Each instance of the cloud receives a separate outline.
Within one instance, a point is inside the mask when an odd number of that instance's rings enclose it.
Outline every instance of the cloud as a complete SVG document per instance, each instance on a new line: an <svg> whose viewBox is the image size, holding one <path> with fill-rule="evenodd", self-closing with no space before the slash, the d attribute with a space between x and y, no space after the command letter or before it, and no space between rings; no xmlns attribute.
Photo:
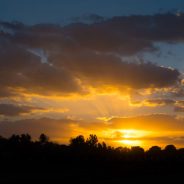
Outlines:
<svg viewBox="0 0 184 184"><path fill-rule="evenodd" d="M178 100L177 102L176 100L176 105L179 106L183 106L184 108L184 100Z"/></svg>
<svg viewBox="0 0 184 184"><path fill-rule="evenodd" d="M85 53L77 52L78 53L73 52L73 54L69 54L65 53L64 55L60 54L56 57L51 60L53 64L59 67L64 67L86 82L93 86L98 85L98 86L103 85L112 85L120 88L124 86L136 89L143 88L157 87L160 88L170 86L176 84L179 80L180 73L175 69L168 68L159 66L155 64L151 63L130 63L122 61L120 58L114 55L96 54L92 52Z"/></svg>
<svg viewBox="0 0 184 184"><path fill-rule="evenodd" d="M28 93L45 94L47 95L51 93L53 94L57 93L62 94L68 94L78 92L81 90L75 78L66 71L61 68L57 68L48 64L49 63L43 63L39 57L32 54L24 48L10 43L1 43L0 46L1 49L0 54L0 86L2 90L0 94L3 97L8 96L15 95L17 89L18 90L28 92Z"/></svg>
<svg viewBox="0 0 184 184"><path fill-rule="evenodd" d="M151 104L155 105L153 104L158 105L162 105L160 106L165 105L172 105L176 102L174 100L170 99L150 99L145 101L149 104Z"/></svg>
<svg viewBox="0 0 184 184"><path fill-rule="evenodd" d="M169 115L165 114L151 114L149 115L143 115L132 117L118 118L114 118L109 121L110 126L114 128L115 129L121 128L122 126L122 129L134 129L141 130L160 131L180 131L184 130L184 120L182 119L178 119L174 116Z"/></svg>
<svg viewBox="0 0 184 184"><path fill-rule="evenodd" d="M79 46L86 49L99 51L104 52L118 52L129 55L134 54L141 51L148 50L155 50L153 43L156 42L179 41L183 41L184 34L183 33L184 28L183 24L184 14L178 17L176 14L161 14L146 16L126 16L114 17L101 22L96 24L86 25L88 24L74 24L64 27L63 30L66 35L69 36L79 44Z"/></svg>
<svg viewBox="0 0 184 184"><path fill-rule="evenodd" d="M184 102L183 100L161 99L144 99L146 100L138 101L130 101L129 105L131 106L138 107L156 107L156 108L160 106L168 106L172 107L174 112L177 113L184 112Z"/></svg>
<svg viewBox="0 0 184 184"><path fill-rule="evenodd" d="M21 105L23 106L18 105L17 107L17 105L9 104L0 104L0 115L13 117L14 116L18 116L24 114L28 114L36 110L43 110L43 108L36 107L26 106Z"/></svg>
<svg viewBox="0 0 184 184"><path fill-rule="evenodd" d="M0 87L5 91L1 94L4 98L7 92L7 96L15 93L15 89L21 89L22 91L44 95L55 94L65 95L75 93L80 94L84 94L88 91L87 86L92 86L96 88L100 88L104 86L112 86L119 89L127 87L136 89L145 88L156 87L160 88L170 86L178 83L180 74L177 70L163 67L150 63L144 63L140 64L123 62L119 57L113 55L97 54L90 52L75 52L71 53L65 52L63 55L59 53L50 55L49 60L51 62L44 63L40 57L19 46L9 43L1 43L0 62ZM84 85L85 89L80 84Z"/></svg>
<svg viewBox="0 0 184 184"><path fill-rule="evenodd" d="M130 105L135 106L139 106L137 107L144 106L152 107L163 106L173 106L176 102L175 100L169 99L162 99L158 98L160 99L148 99L141 101L132 101L131 100Z"/></svg>
<svg viewBox="0 0 184 184"><path fill-rule="evenodd" d="M19 23L0 22L1 29L0 44L0 87L4 90L0 93L1 97L15 95L16 91L27 93L45 95L58 95L85 94L90 93L90 87L97 89L111 87L119 91L124 91L128 88L133 89L156 88L163 88L172 86L180 83L181 75L179 70L157 65L153 63L144 61L139 63L123 61L122 56L131 55L148 50L155 50L154 43L159 41L170 42L182 42L184 35L182 30L184 29L183 23L184 15L178 16L172 14L152 15L149 16L129 16L115 17L108 19L104 19L95 15L90 18L95 19L100 19L99 22L88 24L78 23L62 26L51 24L41 24L29 26Z"/></svg>
<svg viewBox="0 0 184 184"><path fill-rule="evenodd" d="M50 24L40 24L31 26L27 26L20 23L14 23L2 22L0 23L3 34L5 29L13 30L14 34L12 38L15 42L25 44L37 48L55 48L59 47L63 49L74 49L90 50L102 52L120 52L124 54L132 54L149 49L147 50L152 50L156 49L153 44L155 42L177 42L183 41L184 36L183 32L184 28L183 24L184 16L181 12L180 17L175 14L168 13L164 14L148 15L124 16L114 17L107 19L103 19L103 17L96 15L89 15L83 16L83 19L89 19L96 20L95 23L88 24L82 23L75 23L64 26L63 27L58 25Z"/></svg>
<svg viewBox="0 0 184 184"><path fill-rule="evenodd" d="M74 23L80 23L78 22L83 23L90 24L95 23L99 23L105 20L105 18L99 15L95 14L86 14L78 17L74 17L70 20Z"/></svg>
<svg viewBox="0 0 184 184"><path fill-rule="evenodd" d="M176 106L174 109L175 112L184 112L184 107Z"/></svg>

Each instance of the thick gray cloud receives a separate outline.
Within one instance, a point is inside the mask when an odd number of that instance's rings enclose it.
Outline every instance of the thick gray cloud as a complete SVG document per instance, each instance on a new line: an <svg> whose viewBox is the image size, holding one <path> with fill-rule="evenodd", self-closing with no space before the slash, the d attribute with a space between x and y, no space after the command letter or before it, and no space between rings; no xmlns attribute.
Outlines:
<svg viewBox="0 0 184 184"><path fill-rule="evenodd" d="M19 106L11 104L0 104L0 115L7 116L18 116L24 114L28 114L32 112L34 110L43 110L43 108L34 107L28 106L20 106L19 104Z"/></svg>

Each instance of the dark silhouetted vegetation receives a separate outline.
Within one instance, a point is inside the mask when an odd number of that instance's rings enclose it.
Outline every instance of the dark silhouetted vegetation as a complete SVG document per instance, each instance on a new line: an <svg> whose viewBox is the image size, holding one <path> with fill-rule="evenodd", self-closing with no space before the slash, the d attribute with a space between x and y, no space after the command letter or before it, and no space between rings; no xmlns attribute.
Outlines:
<svg viewBox="0 0 184 184"><path fill-rule="evenodd" d="M0 137L0 164L1 178L0 180L13 182L13 178L19 179L26 178L29 174L30 178L30 183L43 179L53 182L54 181L60 181L75 182L79 181L82 183L94 183L98 181L100 183L120 183L123 181L135 181L138 179L144 180L160 178L164 181L169 181L173 179L178 179L183 176L184 162L184 148L176 149L175 145L168 145L163 149L157 146L156 145L145 151L142 147L137 146L129 148L123 147L119 147L115 148L107 145L104 142L100 143L96 135L90 135L86 140L83 135L81 135L70 139L70 145L65 145L59 144L49 141L49 137L42 133L38 139L33 141L29 134L23 134L21 135L13 135L9 138Z"/></svg>

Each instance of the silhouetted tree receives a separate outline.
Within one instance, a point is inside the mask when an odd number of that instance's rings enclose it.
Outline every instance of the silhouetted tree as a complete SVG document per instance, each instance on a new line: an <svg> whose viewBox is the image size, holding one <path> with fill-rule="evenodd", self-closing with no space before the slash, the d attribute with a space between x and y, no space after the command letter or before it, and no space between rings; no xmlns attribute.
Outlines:
<svg viewBox="0 0 184 184"><path fill-rule="evenodd" d="M50 142L49 141L49 137L46 135L42 133L39 137L39 142L43 144Z"/></svg>
<svg viewBox="0 0 184 184"><path fill-rule="evenodd" d="M71 138L70 141L70 146L76 146L74 147L80 146L85 144L85 140L83 135L80 135L75 138Z"/></svg>
<svg viewBox="0 0 184 184"><path fill-rule="evenodd" d="M21 134L20 138L20 142L24 144L27 144L31 142L31 136L28 134Z"/></svg>
<svg viewBox="0 0 184 184"><path fill-rule="evenodd" d="M107 148L107 146L105 142L102 142L102 147L105 151Z"/></svg>
<svg viewBox="0 0 184 184"><path fill-rule="evenodd" d="M148 153L153 154L160 154L161 152L161 147L157 146L152 146L148 151Z"/></svg>
<svg viewBox="0 0 184 184"><path fill-rule="evenodd" d="M180 148L179 150L178 148L178 154L181 160L184 160L184 148Z"/></svg>
<svg viewBox="0 0 184 184"><path fill-rule="evenodd" d="M154 161L159 160L162 155L162 152L161 147L157 146L152 146L147 152L147 156L150 160Z"/></svg>
<svg viewBox="0 0 184 184"><path fill-rule="evenodd" d="M87 138L86 143L91 147L96 147L98 142L98 139L96 135L90 134L89 138Z"/></svg>
<svg viewBox="0 0 184 184"><path fill-rule="evenodd" d="M118 147L114 150L120 153L121 154L122 153L126 153L130 152L130 149L126 147Z"/></svg>
<svg viewBox="0 0 184 184"><path fill-rule="evenodd" d="M9 142L12 143L16 144L20 143L20 136L18 135L13 134L9 139Z"/></svg>
<svg viewBox="0 0 184 184"><path fill-rule="evenodd" d="M165 158L169 158L172 157L174 159L176 155L177 151L176 147L173 145L168 145L164 148L163 152L164 151Z"/></svg>
<svg viewBox="0 0 184 184"><path fill-rule="evenodd" d="M144 154L144 149L139 146L133 146L132 148L131 146L131 151L136 154Z"/></svg>
<svg viewBox="0 0 184 184"><path fill-rule="evenodd" d="M132 158L133 158L137 160L142 159L144 156L144 149L139 146L135 146L131 147L131 154Z"/></svg>
<svg viewBox="0 0 184 184"><path fill-rule="evenodd" d="M164 151L169 152L171 153L176 152L177 149L176 148L174 145L167 145L164 149Z"/></svg>

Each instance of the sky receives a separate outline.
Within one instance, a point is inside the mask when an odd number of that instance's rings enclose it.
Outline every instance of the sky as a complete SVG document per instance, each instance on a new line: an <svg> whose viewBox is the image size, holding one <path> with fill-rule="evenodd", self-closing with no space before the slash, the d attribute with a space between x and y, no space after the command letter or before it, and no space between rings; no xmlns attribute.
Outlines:
<svg viewBox="0 0 184 184"><path fill-rule="evenodd" d="M97 14L106 17L137 14L150 14L159 13L170 11L175 11L177 10L182 11L184 6L183 0L139 0L35 0L0 0L0 16L1 20L12 21L20 21L26 24L48 23L52 22L55 23L62 24L71 20L72 18L89 14Z"/></svg>
<svg viewBox="0 0 184 184"><path fill-rule="evenodd" d="M184 147L184 60L184 25L184 14L182 8L184 4L182 0L108 0L94 1L84 0L34 0L0 0L0 135L8 137L14 134L30 133L35 140L42 133L46 133L52 141L68 144L70 138L81 134L87 137L90 134L96 134L100 141L104 141L113 146L141 146L146 148L156 145L163 147L168 144L173 144L179 147Z"/></svg>

